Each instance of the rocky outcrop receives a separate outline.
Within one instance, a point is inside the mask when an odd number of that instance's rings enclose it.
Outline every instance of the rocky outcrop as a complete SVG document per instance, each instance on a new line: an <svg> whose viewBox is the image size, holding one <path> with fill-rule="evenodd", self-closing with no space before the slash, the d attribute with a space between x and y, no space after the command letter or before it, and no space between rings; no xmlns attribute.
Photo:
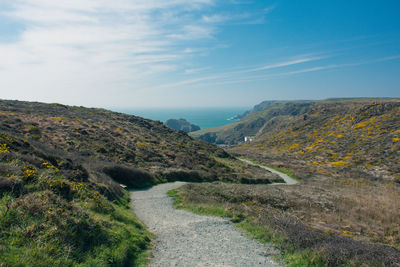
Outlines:
<svg viewBox="0 0 400 267"><path fill-rule="evenodd" d="M180 130L185 132L187 133L195 131L200 130L200 127L191 123L184 119L170 119L165 122L165 125L172 129L176 130Z"/></svg>

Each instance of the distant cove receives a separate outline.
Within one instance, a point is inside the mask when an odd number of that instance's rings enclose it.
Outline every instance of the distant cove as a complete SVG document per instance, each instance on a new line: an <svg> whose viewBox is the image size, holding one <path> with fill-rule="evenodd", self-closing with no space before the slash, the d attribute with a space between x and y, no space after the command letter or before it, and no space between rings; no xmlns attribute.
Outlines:
<svg viewBox="0 0 400 267"><path fill-rule="evenodd" d="M142 117L153 120L158 120L164 122L169 119L176 119L183 118L193 124L200 126L202 129L216 127L225 125L233 122L232 120L228 120L231 118L246 111L252 109L249 107L232 107L230 108L139 108L141 109L132 108L120 109L116 108L112 109L114 111Z"/></svg>

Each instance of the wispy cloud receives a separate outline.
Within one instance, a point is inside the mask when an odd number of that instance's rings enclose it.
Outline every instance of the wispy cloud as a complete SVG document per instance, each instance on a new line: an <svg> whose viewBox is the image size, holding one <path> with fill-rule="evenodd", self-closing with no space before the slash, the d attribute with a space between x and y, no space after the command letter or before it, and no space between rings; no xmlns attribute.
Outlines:
<svg viewBox="0 0 400 267"><path fill-rule="evenodd" d="M202 16L202 20L206 23L220 24L224 23L243 24L258 24L264 22L266 16L275 9L275 6L270 6L256 12L238 12L232 13L224 12L208 14Z"/></svg>
<svg viewBox="0 0 400 267"><path fill-rule="evenodd" d="M203 72L207 70L211 69L211 67L204 67L200 68L193 68L187 69L183 72L186 74L195 74Z"/></svg>
<svg viewBox="0 0 400 267"><path fill-rule="evenodd" d="M309 62L321 60L329 57L327 56L299 58L299 59L266 65L263 67L255 68L251 68L239 71L229 71L217 74L204 76L185 80L175 83L161 85L163 87L170 88L189 85L192 85L196 87L206 87L231 84L248 83L286 77L291 76L320 71L334 69L340 69L382 62L400 59L400 55L394 55L392 56L377 58L364 61L350 63L334 64L322 65L311 67L296 69L298 70L288 71L282 70L282 68ZM262 74L254 75L254 72L263 71L268 70L270 71ZM271 72L276 70L280 70L277 72ZM246 75L236 75L239 74L248 74Z"/></svg>
<svg viewBox="0 0 400 267"><path fill-rule="evenodd" d="M270 64L255 68L245 70L241 71L242 73L249 72L254 72L267 70L285 67L289 66L296 65L308 62L310 62L323 59L327 57L325 56L321 56L317 57L310 57L300 58L288 61L279 62L279 63Z"/></svg>
<svg viewBox="0 0 400 267"><path fill-rule="evenodd" d="M237 76L244 76L248 74L270 70L274 70L310 62L317 61L328 57L326 56L322 56L308 57L310 56L305 57L297 56L296 59L288 60L274 63L266 65L259 67L252 67L242 68L239 70L230 70L222 72L195 78L184 80L178 82L168 83L156 87L159 88L170 88L184 85L195 84L201 82L213 80L229 79L233 80L237 80ZM244 80L251 81L252 78L241 79ZM261 76L265 78L265 75Z"/></svg>
<svg viewBox="0 0 400 267"><path fill-rule="evenodd" d="M183 20L169 20L170 17L185 13L187 9L198 9L214 3L210 0L185 1L181 0L171 1L129 1L119 0L111 1L77 0L67 1L37 0L17 0L12 6L11 11L5 12L6 16L19 21L25 21L26 29L21 35L18 43L12 44L15 54L20 50L20 58L26 57L24 51L30 51L40 59L50 61L53 57L46 53L50 50L60 50L59 59L65 55L66 50L70 51L64 59L67 60L72 53L80 57L83 62L90 63L93 59L92 52L111 61L116 62L122 59L135 62L137 54L141 57L149 56L153 58L158 55L165 60L165 53L171 54L171 46L177 44L176 38L189 40L194 39L208 38L212 36L213 26L199 24L199 20L192 16L186 16ZM163 13L158 19L154 20L153 13ZM9 48L9 46L0 46L3 51ZM179 27L180 22L183 26Z"/></svg>
<svg viewBox="0 0 400 267"><path fill-rule="evenodd" d="M28 91L37 90L38 95L47 88L57 86L57 90L68 90L77 94L90 87L99 90L113 89L112 84L120 85L123 80L132 90L147 83L146 77L175 70L185 58L197 56L204 52L204 48L193 41L200 40L214 40L220 14L209 14L209 8L218 4L213 0L150 0L146 1L136 0L129 1L123 0L73 0L65 1L43 0L15 0L7 4L7 9L0 12L0 17L24 25L24 30L17 35L14 42L0 44L0 88L12 88L22 96Z"/></svg>
<svg viewBox="0 0 400 267"><path fill-rule="evenodd" d="M351 63L335 64L320 66L313 67L309 68L301 69L293 71L281 73L277 74L277 76L287 76L304 73L312 72L330 69L337 69L350 67L354 67L364 65L381 62L389 61L393 60L400 59L400 55L394 55L392 56L391 56L379 58L363 61Z"/></svg>
<svg viewBox="0 0 400 267"><path fill-rule="evenodd" d="M221 1L217 0L72 0L65 1L47 0L0 0L0 22L8 25L0 30L8 36L0 36L0 97L5 98L71 103L104 105L107 101L129 101L146 95L151 100L158 94L167 94L174 89L182 91L189 87L236 83L242 83L289 76L399 59L400 55L396 55L373 59L362 61L354 63L345 63L358 58L350 56L352 47L345 51L332 49L313 45L300 48L298 44L292 47L275 49L280 53L271 52L269 44L265 44L265 48L254 51L246 51L246 42L253 39L227 38L227 33L241 23L238 34L242 34L255 23L263 23L269 13L278 11L279 6L263 6L256 1L240 0ZM258 28L257 34L270 26L266 24ZM93 99L92 103L79 98ZM248 52L249 57L242 54Z"/></svg>
<svg viewBox="0 0 400 267"><path fill-rule="evenodd" d="M383 57L376 60L376 62L380 62L389 61L393 60L400 59L400 55L392 55L394 56Z"/></svg>
<svg viewBox="0 0 400 267"><path fill-rule="evenodd" d="M226 44L218 42L216 37L221 23L246 23L254 17L259 17L259 13L220 11L217 7L222 3L216 0L129 0L73 0L65 1L43 0L13 0L6 4L7 8L0 12L0 21L5 19L23 25L23 30L15 33L14 42L0 43L0 88L5 91L2 97L8 97L26 99L34 89L37 100L53 101L50 97L59 94L65 94L74 99L83 92L99 92L106 94L107 90L133 91L154 88L158 80L148 77L172 72L180 69L186 74L196 75L206 71L208 67L187 68L186 60L205 55L213 47L219 46L221 50ZM197 81L183 81L174 82L179 85L190 84ZM211 79L208 77L195 79L200 81ZM260 12L266 14L270 9Z"/></svg>

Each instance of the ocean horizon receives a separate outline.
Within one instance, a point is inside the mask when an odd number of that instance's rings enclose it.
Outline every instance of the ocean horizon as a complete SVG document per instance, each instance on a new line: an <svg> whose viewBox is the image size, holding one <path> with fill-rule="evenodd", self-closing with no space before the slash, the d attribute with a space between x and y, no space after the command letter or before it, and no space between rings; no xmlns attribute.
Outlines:
<svg viewBox="0 0 400 267"><path fill-rule="evenodd" d="M217 127L225 125L237 121L231 118L246 111L251 109L251 107L229 107L225 108L219 107L213 107L211 108L112 108L113 111L124 113L141 117L148 119L164 122L170 119L185 119L192 124L198 125L201 129Z"/></svg>

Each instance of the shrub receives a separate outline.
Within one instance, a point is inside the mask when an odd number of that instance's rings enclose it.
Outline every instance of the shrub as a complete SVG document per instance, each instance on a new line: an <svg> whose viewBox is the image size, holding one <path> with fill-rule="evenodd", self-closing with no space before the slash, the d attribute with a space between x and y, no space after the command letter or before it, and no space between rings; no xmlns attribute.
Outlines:
<svg viewBox="0 0 400 267"><path fill-rule="evenodd" d="M351 262L358 266L366 263L378 266L396 266L400 264L400 252L393 248L388 246L377 244L366 243L340 236L327 234L319 230L308 227L301 222L287 216L274 216L269 222L269 225L283 234L287 238L287 243L282 245L286 249L294 248L299 251L311 249L319 252L326 262L328 266L341 266Z"/></svg>
<svg viewBox="0 0 400 267"><path fill-rule="evenodd" d="M115 165L108 166L103 168L103 172L110 176L114 180L119 183L128 186L126 187L139 188L147 187L154 184L155 184L155 180L153 176L149 173L145 171L132 167L122 165L118 165L114 164Z"/></svg>
<svg viewBox="0 0 400 267"><path fill-rule="evenodd" d="M30 181L34 179L35 177L36 179L37 172L35 168L31 166L27 166L23 168L23 178L28 181Z"/></svg>
<svg viewBox="0 0 400 267"><path fill-rule="evenodd" d="M272 182L269 179L265 178L251 178L243 177L240 179L240 183L245 184L269 184Z"/></svg>
<svg viewBox="0 0 400 267"><path fill-rule="evenodd" d="M12 193L17 196L20 195L23 189L23 187L20 180L16 179L12 179L0 176L0 196L4 194L9 192Z"/></svg>
<svg viewBox="0 0 400 267"><path fill-rule="evenodd" d="M177 181L178 181L199 182L211 180L211 176L208 175L199 171L190 170L178 169L171 169L167 170L157 174L160 178L165 179L170 182Z"/></svg>

